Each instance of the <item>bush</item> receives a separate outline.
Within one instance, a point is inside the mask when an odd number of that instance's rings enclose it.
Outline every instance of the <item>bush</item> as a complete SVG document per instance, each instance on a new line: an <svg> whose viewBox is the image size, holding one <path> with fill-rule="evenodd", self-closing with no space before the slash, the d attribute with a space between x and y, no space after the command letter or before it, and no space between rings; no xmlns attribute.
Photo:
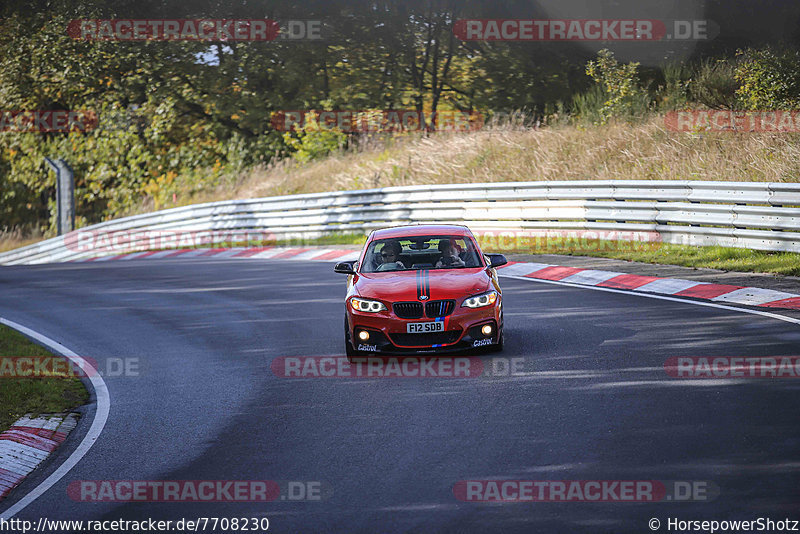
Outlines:
<svg viewBox="0 0 800 534"><path fill-rule="evenodd" d="M735 93L746 110L778 110L797 109L800 104L800 52L793 50L776 50L769 48L757 50L752 48L738 53L738 61L735 71L735 78L739 85Z"/></svg>
<svg viewBox="0 0 800 534"><path fill-rule="evenodd" d="M586 122L594 124L599 123L603 120L601 111L605 105L607 100L607 94L601 85L594 85L589 90L584 93L576 94L572 100L572 112L574 119L580 122Z"/></svg>
<svg viewBox="0 0 800 534"><path fill-rule="evenodd" d="M249 166L269 158L281 141L278 136L263 135L256 141L246 141L236 134L222 140L208 123L186 120L169 99L152 99L135 110L125 110L116 105L100 104L98 114L102 119L98 128L84 132L42 134L5 132L0 139L0 229L37 223L36 230L47 235L54 234L56 216L54 175L43 161L45 156L67 160L75 172L76 223L78 227L148 209L161 209L177 205L199 192L213 190L224 176L234 174Z"/></svg>
<svg viewBox="0 0 800 534"><path fill-rule="evenodd" d="M604 49L599 51L596 60L592 60L587 63L586 72L602 90L604 99L602 105L597 110L598 120L592 121L604 125L612 117L626 118L630 119L645 114L650 106L650 98L646 91L640 85L637 74L638 63L619 64L611 51ZM587 106L595 106L600 95L595 88L594 93L590 90L581 103L577 104L584 107L586 112L592 112Z"/></svg>
<svg viewBox="0 0 800 534"><path fill-rule="evenodd" d="M346 146L347 140L347 135L336 128L321 127L314 116L306 118L302 128L292 132L283 133L283 139L288 148L294 152L293 156L298 162L303 163L323 157Z"/></svg>
<svg viewBox="0 0 800 534"><path fill-rule="evenodd" d="M690 83L693 70L682 63L668 63L662 67L661 71L664 77L664 85L660 86L656 92L656 101L660 110L673 110L685 108L690 99Z"/></svg>
<svg viewBox="0 0 800 534"><path fill-rule="evenodd" d="M716 60L705 60L698 65L693 79L690 83L690 97L695 101L711 109L737 109L739 105L737 93L739 85L736 79L736 67L728 59L718 59Z"/></svg>

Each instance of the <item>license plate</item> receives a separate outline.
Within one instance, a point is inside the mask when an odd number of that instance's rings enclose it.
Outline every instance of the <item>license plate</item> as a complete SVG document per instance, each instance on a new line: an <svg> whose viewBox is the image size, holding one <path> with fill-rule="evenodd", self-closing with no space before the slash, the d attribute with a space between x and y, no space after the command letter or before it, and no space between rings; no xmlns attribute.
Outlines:
<svg viewBox="0 0 800 534"><path fill-rule="evenodd" d="M407 323L407 333L419 333L440 332L444 331L444 321L435 321L431 322Z"/></svg>

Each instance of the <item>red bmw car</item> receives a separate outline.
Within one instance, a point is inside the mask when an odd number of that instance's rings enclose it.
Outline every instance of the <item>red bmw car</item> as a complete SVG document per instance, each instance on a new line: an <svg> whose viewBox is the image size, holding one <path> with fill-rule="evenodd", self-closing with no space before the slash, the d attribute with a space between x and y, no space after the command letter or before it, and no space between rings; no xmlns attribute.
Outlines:
<svg viewBox="0 0 800 534"><path fill-rule="evenodd" d="M503 319L502 296L495 268L508 262L501 254L483 254L468 227L451 225L421 225L383 229L371 232L358 261L338 262L334 271L348 275L344 325L346 353L350 357L372 353L425 353L454 351L484 347L490 350L503 350Z"/></svg>

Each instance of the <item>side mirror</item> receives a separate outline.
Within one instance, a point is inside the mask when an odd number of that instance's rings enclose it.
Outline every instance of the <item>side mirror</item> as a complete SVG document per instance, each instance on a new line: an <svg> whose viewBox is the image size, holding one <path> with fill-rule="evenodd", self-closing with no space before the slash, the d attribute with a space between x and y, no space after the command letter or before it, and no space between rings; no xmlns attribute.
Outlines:
<svg viewBox="0 0 800 534"><path fill-rule="evenodd" d="M354 267L355 261L346 261L344 262L340 262L336 264L334 268L334 272L342 274L356 274Z"/></svg>
<svg viewBox="0 0 800 534"><path fill-rule="evenodd" d="M489 259L490 263L490 267L495 268L509 263L503 254L486 254L485 256Z"/></svg>

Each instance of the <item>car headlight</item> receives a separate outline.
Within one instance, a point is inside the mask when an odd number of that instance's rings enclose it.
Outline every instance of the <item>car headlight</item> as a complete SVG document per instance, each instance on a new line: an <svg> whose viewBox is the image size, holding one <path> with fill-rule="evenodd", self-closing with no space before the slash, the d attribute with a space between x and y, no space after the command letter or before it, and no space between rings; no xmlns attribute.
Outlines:
<svg viewBox="0 0 800 534"><path fill-rule="evenodd" d="M378 301L373 300L369 300L353 297L350 300L351 305L354 310L364 312L369 312L376 313L382 311L387 310L386 306L382 303Z"/></svg>
<svg viewBox="0 0 800 534"><path fill-rule="evenodd" d="M463 301L462 307L477 308L491 305L495 303L498 297L498 293L495 291L490 291L485 293L468 298Z"/></svg>

